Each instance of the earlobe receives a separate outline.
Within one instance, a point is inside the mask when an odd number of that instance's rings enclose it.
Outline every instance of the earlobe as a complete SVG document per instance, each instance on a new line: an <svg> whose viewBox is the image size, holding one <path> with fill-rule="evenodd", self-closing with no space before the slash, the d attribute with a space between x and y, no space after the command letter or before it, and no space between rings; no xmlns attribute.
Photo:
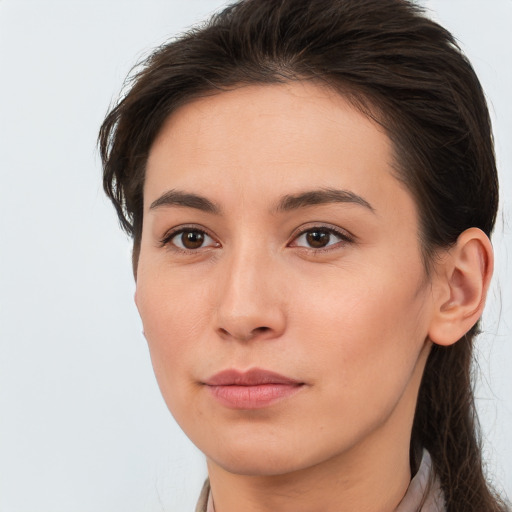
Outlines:
<svg viewBox="0 0 512 512"><path fill-rule="evenodd" d="M459 237L456 244L448 250L441 260L437 269L435 280L434 312L429 331L429 337L431 341L439 345L447 346L456 342L466 334L478 321L482 313L493 270L493 252L491 244L487 236L479 228L470 228L462 233Z"/></svg>

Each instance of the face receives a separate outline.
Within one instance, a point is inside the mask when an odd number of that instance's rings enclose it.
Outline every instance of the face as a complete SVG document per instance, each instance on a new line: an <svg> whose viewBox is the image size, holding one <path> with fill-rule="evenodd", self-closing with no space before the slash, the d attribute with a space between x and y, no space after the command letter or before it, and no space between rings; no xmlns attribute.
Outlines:
<svg viewBox="0 0 512 512"><path fill-rule="evenodd" d="M169 408L181 427L211 462L232 472L247 474L282 474L316 465L363 450L379 449L401 436L408 442L417 390L424 365L431 308L430 287L426 281L418 239L418 218L413 198L393 175L391 142L380 129L337 94L316 84L295 82L291 84L248 86L193 101L170 116L150 150L144 192L144 223L137 278L136 300L159 386Z"/></svg>

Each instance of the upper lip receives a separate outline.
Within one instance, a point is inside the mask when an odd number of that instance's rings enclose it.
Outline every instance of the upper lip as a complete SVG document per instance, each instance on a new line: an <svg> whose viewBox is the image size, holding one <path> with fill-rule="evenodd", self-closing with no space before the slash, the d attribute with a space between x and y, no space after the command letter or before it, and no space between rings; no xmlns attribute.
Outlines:
<svg viewBox="0 0 512 512"><path fill-rule="evenodd" d="M241 371L234 369L227 369L215 374L203 383L210 386L237 386L254 386L268 384L298 385L303 383L296 380L271 371L257 368L254 368L247 371Z"/></svg>

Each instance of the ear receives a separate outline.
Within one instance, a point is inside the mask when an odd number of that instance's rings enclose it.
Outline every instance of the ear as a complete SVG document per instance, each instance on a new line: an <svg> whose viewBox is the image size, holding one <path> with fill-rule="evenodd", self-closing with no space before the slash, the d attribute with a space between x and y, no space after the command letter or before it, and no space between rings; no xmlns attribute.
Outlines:
<svg viewBox="0 0 512 512"><path fill-rule="evenodd" d="M434 303L434 310L429 331L429 337L431 341L439 345L447 346L455 343L461 338L476 324L482 313L493 270L494 259L492 245L484 232L477 228L470 228L460 235L455 245L444 253L436 266L436 273L433 279Z"/></svg>

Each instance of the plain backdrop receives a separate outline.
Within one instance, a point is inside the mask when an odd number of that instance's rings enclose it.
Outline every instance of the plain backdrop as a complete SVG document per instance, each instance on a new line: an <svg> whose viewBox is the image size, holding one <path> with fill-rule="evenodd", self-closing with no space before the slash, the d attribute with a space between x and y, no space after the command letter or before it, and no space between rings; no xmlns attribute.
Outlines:
<svg viewBox="0 0 512 512"><path fill-rule="evenodd" d="M114 1L0 0L0 512L191 512L206 472L203 458L174 423L159 394L133 300L134 285L130 265L130 241L119 230L114 212L101 191L99 158L95 147L98 128L110 103L114 101L130 68L155 46L214 11L223 3L218 0ZM477 389L489 472L508 495L512 497L512 139L512 0L424 0L433 11L432 16L453 31L476 68L488 96L493 117L502 191L501 213L494 239L497 261L497 277L492 288L482 336L476 344L481 375Z"/></svg>

